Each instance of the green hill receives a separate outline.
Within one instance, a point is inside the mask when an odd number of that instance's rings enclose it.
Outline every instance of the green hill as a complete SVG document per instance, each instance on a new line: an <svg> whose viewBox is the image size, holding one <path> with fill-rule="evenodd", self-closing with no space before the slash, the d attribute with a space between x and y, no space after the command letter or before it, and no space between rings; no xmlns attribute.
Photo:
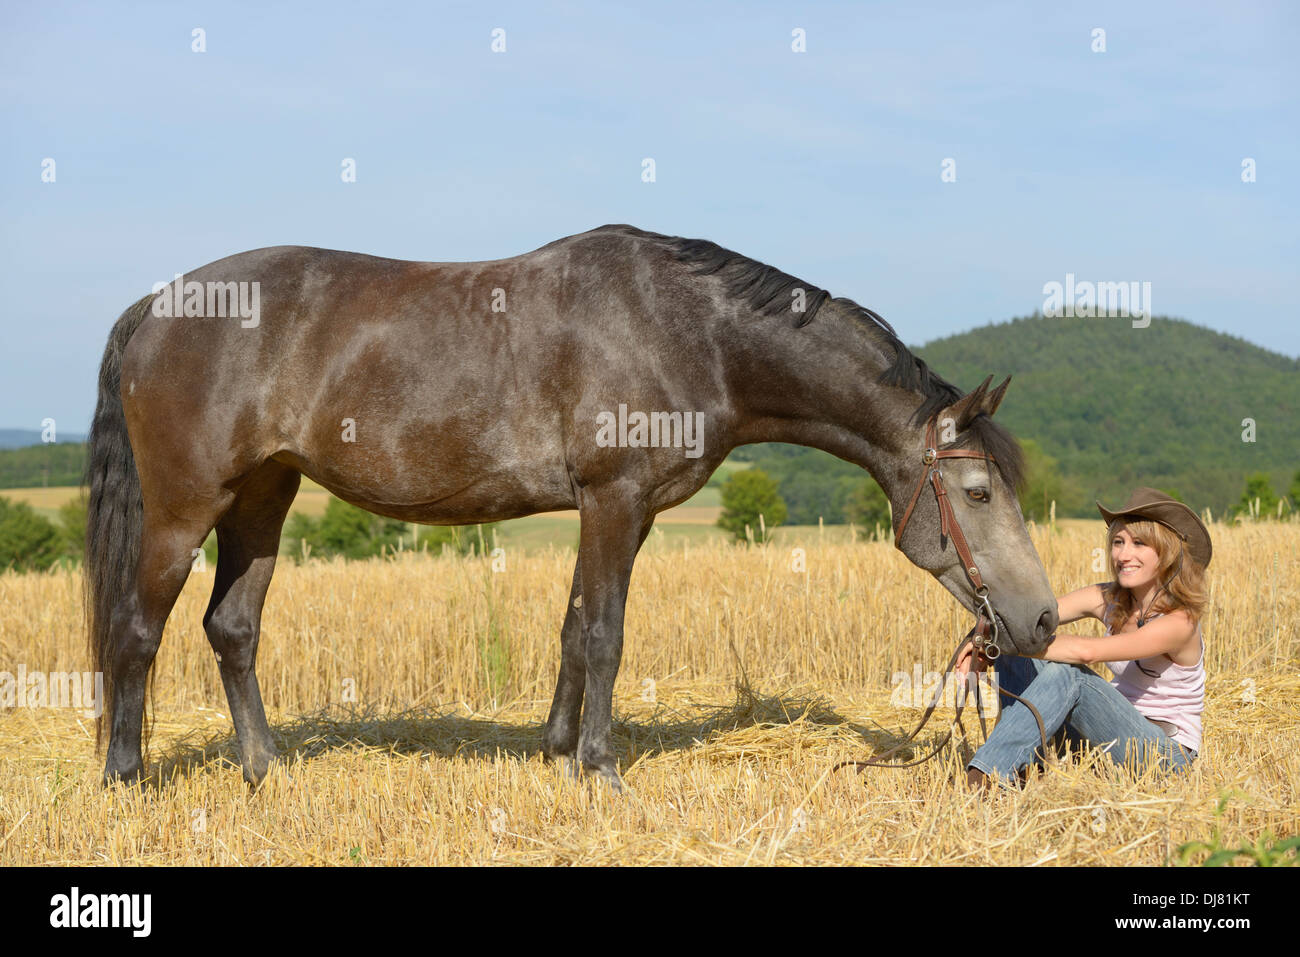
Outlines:
<svg viewBox="0 0 1300 957"><path fill-rule="evenodd" d="M1031 468L1044 455L1055 460L1061 483L1052 491L1060 516L1096 516L1094 501L1119 505L1135 486L1148 485L1170 491L1199 511L1207 506L1217 515L1240 501L1249 473L1267 472L1278 495L1287 493L1300 464L1300 362L1182 320L1154 317L1147 328L1134 328L1129 319L1053 319L1035 316L989 325L912 349L942 376L967 391L989 376L1014 378L997 416L1026 444ZM778 479L793 524L841 521L852 487L864 479L861 470L820 451L773 443L739 448L735 454ZM1255 420L1256 442L1242 442L1243 419Z"/></svg>
<svg viewBox="0 0 1300 957"><path fill-rule="evenodd" d="M1128 318L1047 318L1035 316L982 327L914 349L930 366L963 390L973 388L989 374L1014 377L997 417L1022 439L1033 439L1084 496L1067 511L1095 514L1094 500L1120 504L1134 486L1147 485L1177 492L1193 509L1211 508L1216 514L1239 501L1249 473L1269 472L1275 491L1283 495L1300 465L1300 362L1233 337L1176 319L1154 317L1147 328L1134 328ZM1243 442L1243 419L1255 421L1255 442Z"/></svg>
<svg viewBox="0 0 1300 957"><path fill-rule="evenodd" d="M41 444L20 448L0 450L0 488L26 488L76 485L80 483L83 471L86 447L84 442L61 442L56 444Z"/></svg>

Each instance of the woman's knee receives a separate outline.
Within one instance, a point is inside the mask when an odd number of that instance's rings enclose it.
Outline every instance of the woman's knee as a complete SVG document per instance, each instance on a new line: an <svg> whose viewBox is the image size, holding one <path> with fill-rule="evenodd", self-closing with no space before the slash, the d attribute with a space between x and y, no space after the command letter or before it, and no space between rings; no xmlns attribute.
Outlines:
<svg viewBox="0 0 1300 957"><path fill-rule="evenodd" d="M1026 686L1038 677L1041 662L1035 659L1021 656L1003 655L996 659L994 666L994 670L999 680L1004 684L1015 684Z"/></svg>
<svg viewBox="0 0 1300 957"><path fill-rule="evenodd" d="M1034 679L1035 683L1041 682L1053 684L1073 685L1078 679L1078 674L1075 666L1059 662L1047 661L1041 664Z"/></svg>

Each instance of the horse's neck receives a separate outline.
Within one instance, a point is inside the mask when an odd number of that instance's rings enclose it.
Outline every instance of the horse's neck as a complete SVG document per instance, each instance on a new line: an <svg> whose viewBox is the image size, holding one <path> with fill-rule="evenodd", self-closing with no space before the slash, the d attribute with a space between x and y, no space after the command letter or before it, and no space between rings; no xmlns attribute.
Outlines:
<svg viewBox="0 0 1300 957"><path fill-rule="evenodd" d="M909 490L915 479L922 438L918 427L909 418L925 399L920 393L880 384L879 380L892 361L892 350L847 324L860 320L846 318L828 301L805 329L774 324L772 318L754 319L756 328L766 330L766 340L745 351L745 357L762 356L762 366L736 369L735 381L739 381L741 414L735 443L778 442L815 447L866 469L892 498ZM836 342L839 329L847 329L842 342Z"/></svg>

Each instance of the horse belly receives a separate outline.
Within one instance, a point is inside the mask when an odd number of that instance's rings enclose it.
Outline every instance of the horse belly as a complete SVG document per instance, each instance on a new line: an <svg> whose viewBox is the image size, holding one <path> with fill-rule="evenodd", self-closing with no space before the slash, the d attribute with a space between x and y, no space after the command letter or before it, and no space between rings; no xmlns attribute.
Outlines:
<svg viewBox="0 0 1300 957"><path fill-rule="evenodd" d="M575 508L576 504L562 454L509 441L500 431L485 430L483 434L467 438L455 434L413 442L371 442L369 449L345 442L335 443L329 454L304 455L285 452L275 457L289 463L340 498L380 515L424 524L469 524L504 520L541 512Z"/></svg>

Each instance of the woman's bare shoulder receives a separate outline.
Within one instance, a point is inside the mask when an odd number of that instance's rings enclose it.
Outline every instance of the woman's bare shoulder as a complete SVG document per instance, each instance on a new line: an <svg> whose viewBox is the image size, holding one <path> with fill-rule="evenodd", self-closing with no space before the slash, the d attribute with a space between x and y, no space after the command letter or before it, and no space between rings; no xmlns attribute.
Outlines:
<svg viewBox="0 0 1300 957"><path fill-rule="evenodd" d="M1201 658L1201 644L1199 640L1199 623L1194 620L1188 611L1182 608L1178 608L1166 613L1160 617L1173 621L1184 636L1181 645L1164 654L1174 663L1184 667L1194 667Z"/></svg>
<svg viewBox="0 0 1300 957"><path fill-rule="evenodd" d="M1189 643L1198 629L1198 624L1187 610L1182 608L1176 608L1166 613L1162 616L1177 623L1180 631L1184 632Z"/></svg>

